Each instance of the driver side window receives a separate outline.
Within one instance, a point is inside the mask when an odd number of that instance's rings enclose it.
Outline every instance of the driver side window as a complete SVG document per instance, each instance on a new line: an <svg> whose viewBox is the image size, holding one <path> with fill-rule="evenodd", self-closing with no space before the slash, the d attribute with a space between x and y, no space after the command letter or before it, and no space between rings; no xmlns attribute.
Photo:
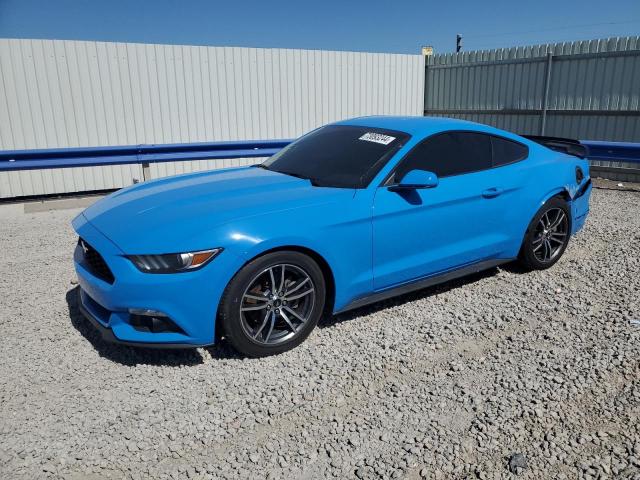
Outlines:
<svg viewBox="0 0 640 480"><path fill-rule="evenodd" d="M429 138L425 140L408 153L396 170L393 181L398 181L411 170L418 169L434 172L439 178L488 169L492 167L492 155L491 136L470 132L446 132Z"/></svg>

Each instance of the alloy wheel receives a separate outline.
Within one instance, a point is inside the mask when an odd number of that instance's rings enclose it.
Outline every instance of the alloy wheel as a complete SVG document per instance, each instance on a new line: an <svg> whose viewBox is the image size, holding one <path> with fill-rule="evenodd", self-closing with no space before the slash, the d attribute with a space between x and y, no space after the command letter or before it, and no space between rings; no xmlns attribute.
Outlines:
<svg viewBox="0 0 640 480"><path fill-rule="evenodd" d="M240 303L240 316L243 329L254 342L264 345L275 345L292 339L302 328L312 315L316 299L315 287L309 274L298 266L289 264L276 264L265 269L254 277L245 290Z"/></svg>
<svg viewBox="0 0 640 480"><path fill-rule="evenodd" d="M532 250L537 260L543 263L548 263L554 260L562 251L569 237L569 224L567 216L564 210L560 208L551 208L544 213L537 224L533 237L532 244Z"/></svg>

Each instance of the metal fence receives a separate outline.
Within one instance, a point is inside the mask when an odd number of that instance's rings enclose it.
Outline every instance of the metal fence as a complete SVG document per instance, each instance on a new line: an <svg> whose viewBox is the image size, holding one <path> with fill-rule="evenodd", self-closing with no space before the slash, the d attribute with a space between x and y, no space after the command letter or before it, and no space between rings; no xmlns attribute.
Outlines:
<svg viewBox="0 0 640 480"><path fill-rule="evenodd" d="M186 172L248 164L255 159L222 154L181 158L179 149L188 145L255 138L291 138L326 123L348 117L376 114L431 115L463 118L525 134L543 134L595 140L640 142L640 37L623 38L431 56L426 63L423 56L346 52L132 44L95 42L0 39L0 150L82 147L107 147L146 144L186 144L164 154L165 162L100 162L80 167L42 169L0 168L0 198L119 188L139 180ZM621 179L640 179L638 173L628 173L638 165L624 156L612 158L605 151L591 164ZM146 159L159 155L160 151L145 145Z"/></svg>
<svg viewBox="0 0 640 480"><path fill-rule="evenodd" d="M411 55L299 50L163 45L70 41L0 39L0 150L230 141L234 140L292 138L323 124L349 117L377 114L421 115L424 101L424 58L420 55ZM134 164L0 173L0 198L117 188L143 178L141 166ZM151 164L148 174L152 177L246 164L254 160L235 158Z"/></svg>
<svg viewBox="0 0 640 480"><path fill-rule="evenodd" d="M579 139L640 142L640 37L632 37L564 43L460 53L433 55L427 59L425 86L425 115L454 117L492 125L518 133L557 136Z"/></svg>

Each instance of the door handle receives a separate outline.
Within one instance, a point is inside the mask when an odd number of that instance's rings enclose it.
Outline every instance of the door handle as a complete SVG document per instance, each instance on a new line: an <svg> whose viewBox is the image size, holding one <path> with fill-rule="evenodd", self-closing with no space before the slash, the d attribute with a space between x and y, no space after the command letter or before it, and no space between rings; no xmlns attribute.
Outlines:
<svg viewBox="0 0 640 480"><path fill-rule="evenodd" d="M493 187L495 188L491 188L484 190L481 195L485 198L494 198L498 196L502 193L503 193L503 189Z"/></svg>

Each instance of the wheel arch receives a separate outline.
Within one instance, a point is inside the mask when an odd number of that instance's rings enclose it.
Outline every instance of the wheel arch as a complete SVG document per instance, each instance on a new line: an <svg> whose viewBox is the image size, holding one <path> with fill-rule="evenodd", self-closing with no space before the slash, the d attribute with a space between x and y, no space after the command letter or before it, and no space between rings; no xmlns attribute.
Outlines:
<svg viewBox="0 0 640 480"><path fill-rule="evenodd" d="M559 197L566 201L569 209L569 215L570 229L573 222L571 204L571 196L568 188L563 186L555 188L545 194L535 205L535 209L529 213L528 218L529 218L521 235L520 245L522 245L527 234L531 222L542 207L546 203L551 199L555 197Z"/></svg>
<svg viewBox="0 0 640 480"><path fill-rule="evenodd" d="M535 205L533 210L528 215L529 219L526 227L523 233L525 234L530 222L534 217L541 207L551 199L555 197L559 197L563 199L567 204L569 209L569 213L570 221L572 220L571 215L571 203L572 199L571 194L569 190L565 185L561 187L557 187L549 191L543 195Z"/></svg>
<svg viewBox="0 0 640 480"><path fill-rule="evenodd" d="M325 310L324 314L333 312L335 300L336 285L334 273L328 261L320 253L313 249L306 246L291 244L287 245L281 245L269 248L245 259L226 284L225 290L238 273L249 263L259 258L271 253L283 251L291 251L301 253L313 259L321 269L325 282L326 297L325 302ZM215 332L215 338L219 338L221 322L218 322L220 305L218 305L216 313Z"/></svg>
<svg viewBox="0 0 640 480"><path fill-rule="evenodd" d="M528 270L539 270L547 268L556 263L568 245L571 236L572 222L571 203L569 193L565 191L560 190L547 197L540 205L537 210L533 215L524 233L518 256L519 262ZM555 253L551 250L550 254L560 253L555 258L550 255L548 259L538 259L535 255L535 249L531 251L531 239L530 235L534 232L537 225L539 225L542 217L542 212L548 212L550 208L558 209L563 208L566 212L567 230L563 242ZM543 227L547 233L546 227L543 221ZM555 220L560 219L559 213ZM548 217L546 222L552 222ZM549 248L550 250L552 245L548 242Z"/></svg>
<svg viewBox="0 0 640 480"><path fill-rule="evenodd" d="M294 245L284 245L269 249L253 257L250 261L270 253L281 251L294 251L308 256L316 262L322 271L325 282L325 286L327 298L325 300L325 310L332 313L335 299L335 289L336 287L334 273L329 263L325 258L325 257L315 250L306 246Z"/></svg>
<svg viewBox="0 0 640 480"><path fill-rule="evenodd" d="M569 205L571 201L571 196L569 190L566 186L558 187L553 189L545 194L537 205L534 214L539 210L539 208L552 198L557 196L563 198L561 199L565 200Z"/></svg>

